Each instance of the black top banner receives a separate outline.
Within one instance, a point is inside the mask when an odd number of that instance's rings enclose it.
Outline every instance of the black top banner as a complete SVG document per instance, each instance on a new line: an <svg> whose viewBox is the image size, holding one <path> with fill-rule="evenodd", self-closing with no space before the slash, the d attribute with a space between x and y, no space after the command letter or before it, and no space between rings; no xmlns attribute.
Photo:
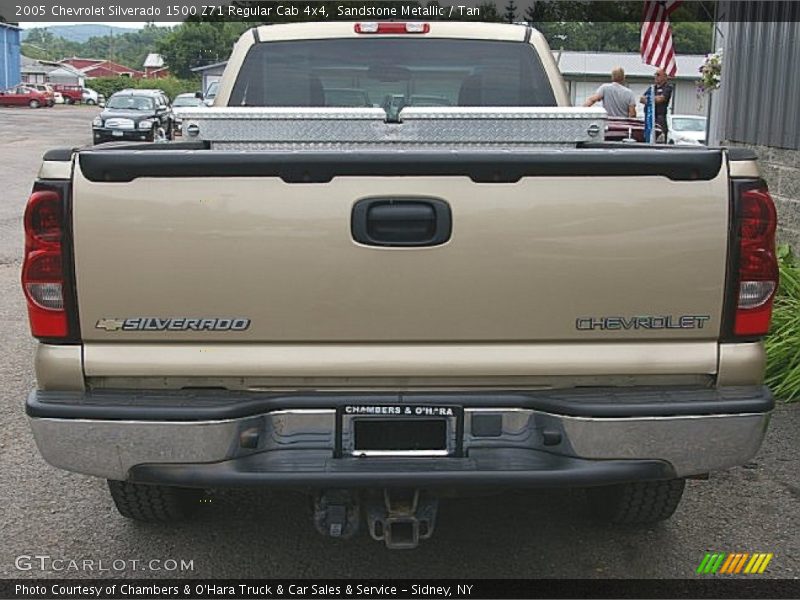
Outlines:
<svg viewBox="0 0 800 600"><path fill-rule="evenodd" d="M21 22L77 22L84 23L107 22L180 22L188 20L205 21L276 22L374 19L502 21L507 13L508 0L189 0L0 0L0 21L14 24ZM628 1L592 0L576 2L572 0L518 0L515 4L514 20L532 22L555 22L576 21L599 22L641 22L644 2L637 0ZM712 21L764 21L775 22L800 20L800 2L782 0L686 0L670 16L671 22Z"/></svg>
<svg viewBox="0 0 800 600"><path fill-rule="evenodd" d="M374 599L442 599L573 598L800 598L800 580L698 578L682 580L537 580L516 579L496 580L304 580L174 580L69 579L65 580L0 580L0 598L17 599L154 599L177 600L212 599L320 599L337 600Z"/></svg>

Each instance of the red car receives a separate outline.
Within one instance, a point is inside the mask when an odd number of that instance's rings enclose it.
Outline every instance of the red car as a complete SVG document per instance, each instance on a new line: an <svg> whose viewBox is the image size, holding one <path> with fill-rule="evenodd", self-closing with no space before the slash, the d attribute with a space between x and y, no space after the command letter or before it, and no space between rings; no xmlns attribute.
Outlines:
<svg viewBox="0 0 800 600"><path fill-rule="evenodd" d="M55 102L55 92L53 88L49 84L39 83L34 83L29 82L25 83L20 84L32 89L41 93L46 97L48 106L54 106Z"/></svg>
<svg viewBox="0 0 800 600"><path fill-rule="evenodd" d="M5 91L0 91L0 105L19 106L28 106L32 108L51 106L48 96L44 93L30 87L21 85Z"/></svg>
<svg viewBox="0 0 800 600"><path fill-rule="evenodd" d="M62 94L63 97L66 104L80 104L83 100L83 94L84 90L83 87L77 85L57 84L51 84L52 88L56 91Z"/></svg>

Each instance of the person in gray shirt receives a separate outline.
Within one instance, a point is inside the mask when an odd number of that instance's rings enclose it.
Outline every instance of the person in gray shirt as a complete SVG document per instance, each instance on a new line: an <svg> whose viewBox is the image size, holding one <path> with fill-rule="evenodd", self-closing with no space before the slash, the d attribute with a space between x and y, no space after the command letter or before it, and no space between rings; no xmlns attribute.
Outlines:
<svg viewBox="0 0 800 600"><path fill-rule="evenodd" d="M584 104L585 107L593 106L597 101L602 101L605 109L610 117L636 118L636 98L633 92L624 85L625 77L624 71L621 67L617 67L612 70L611 74L612 82L601 85L597 90L595 94L589 97Z"/></svg>

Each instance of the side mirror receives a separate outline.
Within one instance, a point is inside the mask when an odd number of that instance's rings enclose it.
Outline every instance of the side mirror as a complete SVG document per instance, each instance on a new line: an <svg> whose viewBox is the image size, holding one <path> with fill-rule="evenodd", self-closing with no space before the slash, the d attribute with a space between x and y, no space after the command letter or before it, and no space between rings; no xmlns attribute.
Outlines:
<svg viewBox="0 0 800 600"><path fill-rule="evenodd" d="M203 100L203 93L199 91L197 91L194 96L197 99Z"/></svg>

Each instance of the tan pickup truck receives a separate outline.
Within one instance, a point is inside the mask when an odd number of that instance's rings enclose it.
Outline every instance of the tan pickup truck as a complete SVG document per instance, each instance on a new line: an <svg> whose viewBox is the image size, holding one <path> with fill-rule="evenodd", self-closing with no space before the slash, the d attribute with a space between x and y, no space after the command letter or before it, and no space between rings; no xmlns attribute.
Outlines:
<svg viewBox="0 0 800 600"><path fill-rule="evenodd" d="M55 467L106 478L119 512L134 519L169 520L189 515L207 488L242 486L299 489L313 495L313 523L326 535L349 538L362 527L392 548L412 547L432 534L441 493L566 486L585 488L593 511L614 523L645 523L668 518L679 504L686 478L743 464L756 454L774 402L763 383L764 349L778 276L774 249L775 209L751 154L743 150L654 146L603 142L604 110L572 108L556 64L541 34L521 25L392 22L277 25L251 29L236 44L213 106L190 109L182 116L185 142L111 145L48 152L26 208L23 283L36 348L37 387L27 399L27 412L40 452Z"/></svg>

